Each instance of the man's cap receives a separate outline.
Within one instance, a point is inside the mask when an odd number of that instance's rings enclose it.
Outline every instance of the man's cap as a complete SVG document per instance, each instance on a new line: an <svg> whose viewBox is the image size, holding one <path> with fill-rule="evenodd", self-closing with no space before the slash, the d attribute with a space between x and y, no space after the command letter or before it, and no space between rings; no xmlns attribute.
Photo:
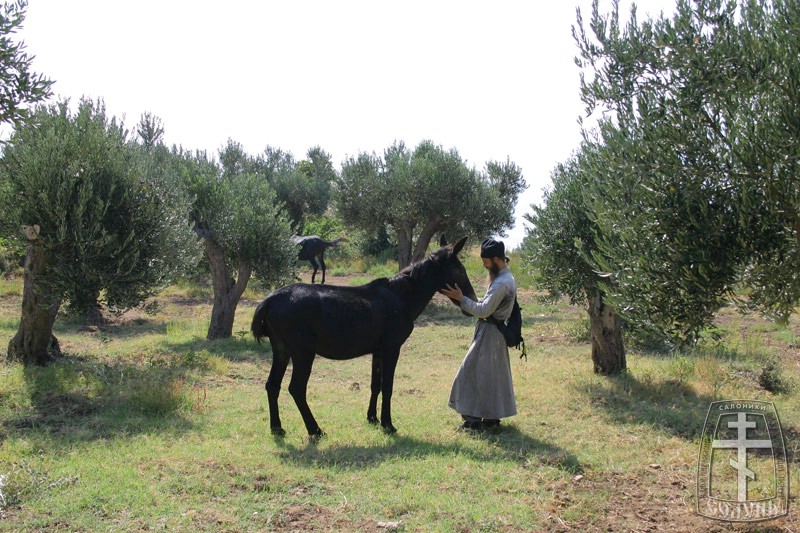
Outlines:
<svg viewBox="0 0 800 533"><path fill-rule="evenodd" d="M505 247L503 242L488 238L481 245L481 251L480 258L489 258L498 257L509 261L505 254Z"/></svg>

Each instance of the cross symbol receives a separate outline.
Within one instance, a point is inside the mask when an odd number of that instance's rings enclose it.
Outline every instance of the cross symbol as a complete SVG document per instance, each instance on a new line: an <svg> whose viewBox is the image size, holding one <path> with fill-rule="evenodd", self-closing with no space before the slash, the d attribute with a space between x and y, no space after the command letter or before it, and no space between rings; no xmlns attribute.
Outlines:
<svg viewBox="0 0 800 533"><path fill-rule="evenodd" d="M712 440L712 449L737 449L737 460L729 459L730 466L737 470L738 476L738 488L737 501L742 502L747 501L747 479L755 479L755 473L747 467L747 448L772 448L772 442L769 440L747 440L746 433L748 429L756 428L756 421L747 422L745 412L739 412L738 417L736 422L729 422L727 427L737 429L737 440Z"/></svg>

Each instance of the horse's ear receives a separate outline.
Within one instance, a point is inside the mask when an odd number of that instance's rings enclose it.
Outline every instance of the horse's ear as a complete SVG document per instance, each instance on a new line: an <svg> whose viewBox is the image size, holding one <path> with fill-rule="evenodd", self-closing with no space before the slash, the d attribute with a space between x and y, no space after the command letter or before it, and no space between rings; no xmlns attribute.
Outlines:
<svg viewBox="0 0 800 533"><path fill-rule="evenodd" d="M465 244L468 237L464 237L458 241L454 244L453 249L452 255L456 255L461 251Z"/></svg>
<svg viewBox="0 0 800 533"><path fill-rule="evenodd" d="M440 237L439 245L442 247L446 246L448 244L444 233L442 233Z"/></svg>

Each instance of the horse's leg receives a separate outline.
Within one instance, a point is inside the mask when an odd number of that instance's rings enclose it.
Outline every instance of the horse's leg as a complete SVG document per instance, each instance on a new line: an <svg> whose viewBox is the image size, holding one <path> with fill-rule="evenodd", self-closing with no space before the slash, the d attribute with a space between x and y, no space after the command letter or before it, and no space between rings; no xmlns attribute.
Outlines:
<svg viewBox="0 0 800 533"><path fill-rule="evenodd" d="M319 437L324 435L316 421L307 403L307 387L315 355L312 351L303 351L293 357L293 370L292 375L288 389L298 408L303 419L309 435L313 437Z"/></svg>
<svg viewBox="0 0 800 533"><path fill-rule="evenodd" d="M318 269L318 266L314 258L312 257L309 261L312 267L313 267L313 271L311 281L312 285L315 281L315 277L317 273Z"/></svg>
<svg viewBox="0 0 800 533"><path fill-rule="evenodd" d="M393 383L396 366L399 356L400 347L395 347L384 353L381 376L381 392L382 396L381 425L386 432L390 433L394 433L398 430L392 425L391 412L391 400L393 389Z"/></svg>
<svg viewBox="0 0 800 533"><path fill-rule="evenodd" d="M268 398L270 415L270 428L273 435L280 436L284 436L285 432L282 427L279 415L278 401L282 380L285 374L290 358L281 356L273 347L273 359L271 368L268 379L265 386Z"/></svg>
<svg viewBox="0 0 800 533"><path fill-rule="evenodd" d="M380 355L376 353L372 357L371 391L367 414L367 419L369 423L376 424L380 423L377 417L377 399L381 389L381 365L382 361Z"/></svg>
<svg viewBox="0 0 800 533"><path fill-rule="evenodd" d="M321 265L322 275L322 279L321 284L325 284L326 266L324 261L324 257L321 253L319 256L319 260Z"/></svg>

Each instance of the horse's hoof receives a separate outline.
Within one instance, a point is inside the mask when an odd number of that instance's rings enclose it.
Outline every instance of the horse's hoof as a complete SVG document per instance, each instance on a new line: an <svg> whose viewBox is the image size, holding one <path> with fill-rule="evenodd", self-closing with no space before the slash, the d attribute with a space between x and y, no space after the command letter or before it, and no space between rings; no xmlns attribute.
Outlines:
<svg viewBox="0 0 800 533"><path fill-rule="evenodd" d="M379 421L377 417L373 415L371 416L368 415L367 419L369 424L378 425L379 423Z"/></svg>
<svg viewBox="0 0 800 533"><path fill-rule="evenodd" d="M280 437L284 437L286 434L285 430L281 427L272 427L271 430L272 435L275 436Z"/></svg>
<svg viewBox="0 0 800 533"><path fill-rule="evenodd" d="M312 440L318 440L325 436L325 433L319 428L318 427L315 431L311 432L309 432L309 438Z"/></svg>
<svg viewBox="0 0 800 533"><path fill-rule="evenodd" d="M382 425L384 432L390 435L396 434L397 430L393 425L389 424L388 426L386 425Z"/></svg>

